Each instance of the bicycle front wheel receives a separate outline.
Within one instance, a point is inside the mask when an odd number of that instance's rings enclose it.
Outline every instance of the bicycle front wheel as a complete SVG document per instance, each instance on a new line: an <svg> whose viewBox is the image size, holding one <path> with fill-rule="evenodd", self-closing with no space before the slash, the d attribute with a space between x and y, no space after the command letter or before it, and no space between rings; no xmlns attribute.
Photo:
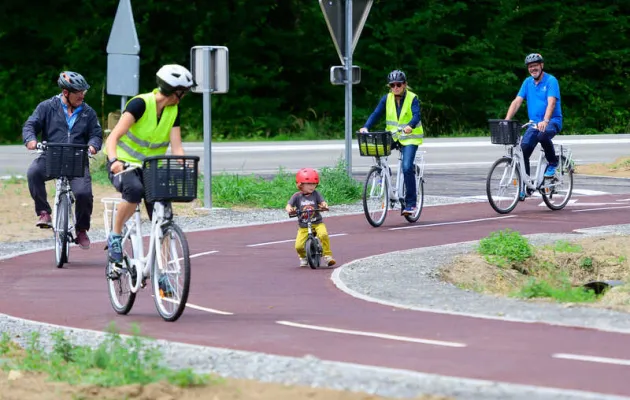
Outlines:
<svg viewBox="0 0 630 400"><path fill-rule="evenodd" d="M317 269L320 265L320 259L321 255L319 247L318 239L313 237L314 238L308 238L305 244L305 249L308 263L311 269Z"/></svg>
<svg viewBox="0 0 630 400"><path fill-rule="evenodd" d="M59 195L59 201L56 205L54 238L55 240L55 261L57 268L62 268L64 263L68 263L69 249L68 240L69 210L70 206L68 197L64 195Z"/></svg>
<svg viewBox="0 0 630 400"><path fill-rule="evenodd" d="M416 189L417 194L416 199L417 197L416 204L416 210L413 214L409 215L404 215L404 217L407 221L412 223L417 222L420 217L423 208L424 198L424 190L423 186L424 180L422 176L420 176L420 168L417 164L415 167Z"/></svg>
<svg viewBox="0 0 630 400"><path fill-rule="evenodd" d="M364 184L363 197L363 207L365 216L367 220L374 228L382 225L387 215L389 200L389 193L388 182L384 175L386 173L383 168L377 167L372 167L368 174Z"/></svg>
<svg viewBox="0 0 630 400"><path fill-rule="evenodd" d="M134 253L131 238L126 236L126 226L123 235L122 247L123 253L123 263L120 265L112 263L108 261L106 269L106 276L108 287L108 291L112 308L119 314L125 315L129 313L133 306L137 295L131 289L135 284L137 277L137 270L132 264Z"/></svg>
<svg viewBox="0 0 630 400"><path fill-rule="evenodd" d="M520 190L522 186L521 176L519 170L514 164L514 160L508 157L502 157L493 164L487 176L486 187L487 196L490 204L495 211L501 214L506 214L512 211L516 206L519 200Z"/></svg>
<svg viewBox="0 0 630 400"><path fill-rule="evenodd" d="M543 190L541 190L542 198L547 207L552 210L561 210L567 205L572 195L573 183L573 168L567 164L558 169L556 175L552 178L546 180Z"/></svg>
<svg viewBox="0 0 630 400"><path fill-rule="evenodd" d="M165 321L176 321L182 314L185 308L189 294L190 278L191 271L189 249L186 237L180 227L172 223L163 228L163 235L156 247L156 258L152 266L151 279L155 304L158 312Z"/></svg>

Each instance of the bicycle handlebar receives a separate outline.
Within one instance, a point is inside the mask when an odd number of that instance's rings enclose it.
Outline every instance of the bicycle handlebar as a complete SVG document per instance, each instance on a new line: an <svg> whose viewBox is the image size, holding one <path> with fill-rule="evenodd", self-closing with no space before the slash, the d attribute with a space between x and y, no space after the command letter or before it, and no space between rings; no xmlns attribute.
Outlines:
<svg viewBox="0 0 630 400"><path fill-rule="evenodd" d="M316 212L329 211L329 209L327 208L317 208L313 209L308 209L304 211L297 210L294 212L289 213L289 217L292 218L300 216L298 215L306 214L310 216Z"/></svg>

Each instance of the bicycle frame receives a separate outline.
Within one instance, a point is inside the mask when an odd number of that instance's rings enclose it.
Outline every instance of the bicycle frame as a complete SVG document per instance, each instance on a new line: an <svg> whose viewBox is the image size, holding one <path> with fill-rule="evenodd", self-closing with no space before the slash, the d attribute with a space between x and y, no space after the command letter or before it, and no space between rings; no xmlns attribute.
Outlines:
<svg viewBox="0 0 630 400"><path fill-rule="evenodd" d="M74 233L75 226L76 222L73 210L73 205L75 201L73 192L72 191L70 183L67 177L61 177L56 180L56 188L54 204L52 219L54 232L56 232L60 229L57 225L57 216L58 208L61 202L61 196L66 196L68 200L68 231L69 239L67 238L68 243L74 243L76 235Z"/></svg>
<svg viewBox="0 0 630 400"><path fill-rule="evenodd" d="M140 208L140 204L138 204L134 213L133 217L128 220L125 225L126 229L125 234L122 240L124 243L127 239L131 242L134 256L139 255L126 261L131 265L135 265L136 270L142 275L129 287L133 293L137 293L150 276L151 268L154 262L158 263L158 267L161 272L165 269L161 257L155 257L157 244L162 238L163 234L162 227L166 224L170 223L171 219L166 217L169 214L170 206L162 202L155 202L154 205L149 237L148 252L144 254L144 245L141 226ZM111 218L112 224L115 221L117 206L122 200L117 198L110 199L102 199L103 203L112 203L112 210L107 210L107 206L104 214L106 233L109 236L109 223L108 219ZM177 253L174 243L171 249L175 255ZM111 212L111 216L107 215Z"/></svg>
<svg viewBox="0 0 630 400"><path fill-rule="evenodd" d="M396 185L392 185L392 178L393 180L392 172L386 157L374 157L375 161L375 165L388 172L383 175L387 181L387 185L389 189L389 197L391 202L400 203L403 199L402 195L404 188L404 178L402 168L402 152L399 151L396 175ZM424 155L425 151L417 150L414 164L420 168L420 175L415 177L417 181L423 178L424 164Z"/></svg>

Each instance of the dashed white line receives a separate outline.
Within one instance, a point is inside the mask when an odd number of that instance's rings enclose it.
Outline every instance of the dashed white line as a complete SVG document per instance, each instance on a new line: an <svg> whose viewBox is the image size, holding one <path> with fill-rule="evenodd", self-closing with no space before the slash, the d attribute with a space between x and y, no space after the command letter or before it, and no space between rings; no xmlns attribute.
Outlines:
<svg viewBox="0 0 630 400"><path fill-rule="evenodd" d="M597 211L608 210L621 209L625 209L630 208L630 206L618 206L616 207L608 207L592 208L586 209L572 210L572 212L580 212Z"/></svg>
<svg viewBox="0 0 630 400"><path fill-rule="evenodd" d="M200 306L190 303L186 302L186 307L210 313L222 315L235 315L231 312L230 312L209 308ZM178 304L179 302L175 300L168 298L165 297L161 299L162 301L169 302L174 304ZM153 294L152 297L154 297Z"/></svg>
<svg viewBox="0 0 630 400"><path fill-rule="evenodd" d="M210 251L199 253L195 253L197 254L190 255L190 258L194 258L199 257L205 255L211 254L218 253L218 250L212 250L214 251Z"/></svg>
<svg viewBox="0 0 630 400"><path fill-rule="evenodd" d="M248 247L256 247L270 245L283 243L294 242L295 238L291 239L283 240L279 241L267 242L253 244L245 245ZM333 237L344 236L348 234L346 233L341 233L339 234L329 234L329 237Z"/></svg>
<svg viewBox="0 0 630 400"><path fill-rule="evenodd" d="M510 215L508 216L494 217L477 219L447 222L422 225L416 225L400 227L393 228L389 228L389 230L415 229L422 228L432 227L436 226L453 225L471 223L485 221L497 220L517 217L517 215Z"/></svg>
<svg viewBox="0 0 630 400"><path fill-rule="evenodd" d="M461 343L417 338L380 333L342 329L297 323L288 321L276 321L277 324L298 328L322 331L333 333L345 334L378 338L382 339L415 343L432 345L450 347L465 347L468 345Z"/></svg>
<svg viewBox="0 0 630 400"><path fill-rule="evenodd" d="M581 355L561 353L552 354L553 359L554 358L572 360L579 361L600 363L611 364L617 365L630 366L630 360L625 359L621 359L602 357Z"/></svg>

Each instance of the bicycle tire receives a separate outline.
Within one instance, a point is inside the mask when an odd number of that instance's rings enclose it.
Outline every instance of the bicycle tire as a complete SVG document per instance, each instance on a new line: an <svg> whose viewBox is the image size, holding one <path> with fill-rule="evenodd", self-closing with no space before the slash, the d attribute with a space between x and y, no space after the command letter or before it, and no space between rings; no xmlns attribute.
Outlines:
<svg viewBox="0 0 630 400"><path fill-rule="evenodd" d="M382 225L386 218L389 205L389 192L388 181L383 175L383 169L380 167L372 167L369 172L365 180L362 198L363 200L363 207L365 216L370 225L374 227L378 227ZM369 201L374 198L375 200L376 207L374 211L370 211ZM378 218L374 217L379 214Z"/></svg>
<svg viewBox="0 0 630 400"><path fill-rule="evenodd" d="M305 248L307 261L311 269L315 269L320 266L321 256L319 252L318 243L318 239L314 237L307 239L305 243Z"/></svg>
<svg viewBox="0 0 630 400"><path fill-rule="evenodd" d="M514 175L511 174L514 160L508 157L502 157L495 161L488 173L486 181L486 192L489 203L497 213L504 214L510 213L516 206L518 204L520 192L522 185L522 179L518 168L514 168ZM499 184L499 193L495 196L492 192L493 173L501 167L504 163L505 165ZM512 186L516 188L514 196L503 197L501 189L503 185L506 189ZM508 207L502 207L502 200L508 200ZM506 176L506 172L510 172L510 176Z"/></svg>
<svg viewBox="0 0 630 400"><path fill-rule="evenodd" d="M57 268L62 268L64 264L68 262L68 229L69 207L70 207L68 197L62 194L60 195L58 204L56 204L54 237L55 241L55 262Z"/></svg>
<svg viewBox="0 0 630 400"><path fill-rule="evenodd" d="M423 208L424 200L424 185L423 187L424 180L422 176L420 176L420 167L415 164L416 174L416 190L417 194L416 207L416 212L411 215L404 215L404 217L408 222L413 223L417 222L419 219Z"/></svg>
<svg viewBox="0 0 630 400"><path fill-rule="evenodd" d="M563 209L568 203L571 197L573 188L573 169L569 166L567 167L563 167L561 171L558 172L565 176L562 178L564 182L568 184L568 188L566 191L566 196L559 203L555 203L553 199L553 195L559 192L554 192L549 193L545 190L541 190L542 197L544 202L548 208L555 211ZM557 183L558 179L554 177L552 181ZM555 191L555 186L553 190Z"/></svg>
<svg viewBox="0 0 630 400"><path fill-rule="evenodd" d="M176 286L181 290L177 299L172 299L174 292L170 295L162 288L160 288L160 281L163 276L166 276L165 281L170 287L170 289L175 289L172 284L167 271L163 274L158 273L158 262L157 258L153 262L151 273L151 280L155 305L158 312L165 321L173 322L180 318L185 309L189 293L191 269L190 266L190 257L188 243L185 234L177 224L169 223L163 229L163 234L160 242L156 248L156 257L162 256L161 251L164 248L165 244L169 245L169 259L162 263L165 267L174 265L181 267L179 272L183 272L184 277L182 282ZM171 241L165 242L168 239L176 239L180 246L181 254L176 254L175 260L170 260L171 252L173 250ZM167 310L167 306L173 306L172 311Z"/></svg>
<svg viewBox="0 0 630 400"><path fill-rule="evenodd" d="M128 314L134 305L137 293L131 292L131 287L135 285L135 279L137 279L137 272L136 267L130 264L135 255L130 237L125 238L127 229L126 225L122 233L123 241L121 244L123 252L123 263L119 271L114 271L115 265L108 260L106 268L106 276L108 287L108 292L111 305L115 312L122 315ZM123 282L128 284L128 297L124 300L120 300L117 294L122 292L122 287Z"/></svg>

